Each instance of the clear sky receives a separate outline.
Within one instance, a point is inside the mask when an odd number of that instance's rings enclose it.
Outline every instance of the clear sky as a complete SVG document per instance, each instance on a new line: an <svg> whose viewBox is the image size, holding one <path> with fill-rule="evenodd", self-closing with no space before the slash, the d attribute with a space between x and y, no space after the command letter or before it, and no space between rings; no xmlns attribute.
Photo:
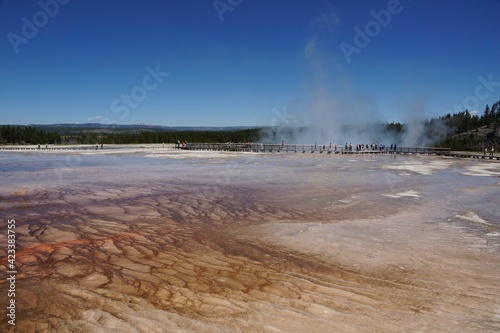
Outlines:
<svg viewBox="0 0 500 333"><path fill-rule="evenodd" d="M42 0L38 1L0 0L0 124L34 124L95 122L125 124L141 123L170 126L261 126L293 123L304 125L311 119L347 119L367 116L380 121L406 121L417 118L435 116L464 109L483 111L486 104L500 100L500 0L360 0L356 1L240 0L106 0Z"/></svg>

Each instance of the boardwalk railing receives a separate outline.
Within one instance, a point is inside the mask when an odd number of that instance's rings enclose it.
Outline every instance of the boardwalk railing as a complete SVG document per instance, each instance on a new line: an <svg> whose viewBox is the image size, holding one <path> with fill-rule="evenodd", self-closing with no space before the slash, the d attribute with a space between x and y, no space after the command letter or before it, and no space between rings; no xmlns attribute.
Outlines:
<svg viewBox="0 0 500 333"><path fill-rule="evenodd" d="M355 148L347 149L343 146L311 145L272 144L250 143L188 143L184 145L175 145L174 148L189 150L205 150L228 151L253 152L286 153L304 153L308 152L312 153L339 154L373 154L384 153L407 154L422 154L445 155L450 155L451 152L449 148L411 147L400 147L394 148L386 147L383 149L366 149L356 150ZM122 145L124 146L113 146L109 145L104 147L98 146L48 146L47 148L43 146L39 148L31 146L31 147L16 146L4 147L0 146L0 150L30 150L34 151L39 150L71 150L75 151L108 150L139 149L158 149L172 147L172 144L166 145L158 144L156 145L132 146Z"/></svg>
<svg viewBox="0 0 500 333"><path fill-rule="evenodd" d="M317 153L352 154L374 154L383 153L406 154L421 154L444 155L450 155L450 148L413 147L402 147L392 148L388 147L377 149L366 149L356 150L355 148L347 149L345 147L325 145L308 145L272 144L250 143L186 143L188 144L176 146L176 148L190 150L205 150L228 151L259 152L271 152L304 153L308 152L312 153L319 152Z"/></svg>
<svg viewBox="0 0 500 333"><path fill-rule="evenodd" d="M170 144L164 146L161 144L154 145L150 145L132 146L127 145L117 146L106 145L102 147L100 146L75 146L53 145L49 145L48 147L42 146L39 148L31 146L28 147L24 146L0 146L0 150L17 151L44 151L48 150L67 151L90 151L113 150L138 149L154 149L171 148L174 144Z"/></svg>

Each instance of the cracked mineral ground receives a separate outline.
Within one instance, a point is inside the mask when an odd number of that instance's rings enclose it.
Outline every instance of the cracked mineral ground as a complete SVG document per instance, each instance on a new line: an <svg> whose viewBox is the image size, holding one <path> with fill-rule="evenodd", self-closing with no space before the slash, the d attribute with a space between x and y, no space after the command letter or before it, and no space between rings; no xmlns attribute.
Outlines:
<svg viewBox="0 0 500 333"><path fill-rule="evenodd" d="M0 332L395 332L500 332L500 163L426 156L356 155L268 154L176 151L168 149L152 151L140 150L123 152L0 152L0 262L7 267L7 219L16 219L16 327L8 325L6 313L8 284L5 276L0 282Z"/></svg>

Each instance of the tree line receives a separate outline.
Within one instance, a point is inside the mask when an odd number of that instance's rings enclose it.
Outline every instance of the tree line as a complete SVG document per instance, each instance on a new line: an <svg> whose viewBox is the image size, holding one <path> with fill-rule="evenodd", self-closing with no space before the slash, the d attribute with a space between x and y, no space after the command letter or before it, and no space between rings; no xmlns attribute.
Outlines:
<svg viewBox="0 0 500 333"><path fill-rule="evenodd" d="M496 129L500 126L500 100L499 102L494 103L491 108L487 104L484 113L480 116L477 114L473 114L467 110L452 115L448 113L444 116L439 118L439 120L443 121L448 127L452 129L452 133L456 134L469 131L470 130L474 130L480 127L485 126L489 128Z"/></svg>
<svg viewBox="0 0 500 333"><path fill-rule="evenodd" d="M0 127L0 144L59 144L63 143L70 144L94 144L98 143L109 144L121 144L176 143L177 141L214 143L221 142L254 142L259 140L260 129L256 128L251 129L231 130L197 131L193 130L187 131L157 131L145 130L138 132L114 133L107 133L103 131L81 131L77 133L68 133L49 132L30 126L20 126L4 125Z"/></svg>
<svg viewBox="0 0 500 333"><path fill-rule="evenodd" d="M0 144L60 144L62 141L61 135L56 132L49 132L42 130L40 130L30 126L20 126L4 125L0 127Z"/></svg>
<svg viewBox="0 0 500 333"><path fill-rule="evenodd" d="M487 105L482 115L472 113L467 110L453 114L446 114L445 116L438 118L446 127L448 130L446 137L436 144L440 147L447 147L453 150L472 150L476 151L495 146L497 151L500 146L500 134L498 130L500 127L500 100L491 106Z"/></svg>
<svg viewBox="0 0 500 333"><path fill-rule="evenodd" d="M500 125L500 100L491 106L486 105L484 112L480 114L466 110L461 111L453 114L449 113L442 116L429 119L423 121L419 124L422 128L420 134L422 142L431 142L434 146L450 148L453 150L481 150L485 148L490 149L492 145L500 149L500 135L499 131ZM403 138L409 130L410 124L395 123L385 124L385 132L390 133L396 138Z"/></svg>

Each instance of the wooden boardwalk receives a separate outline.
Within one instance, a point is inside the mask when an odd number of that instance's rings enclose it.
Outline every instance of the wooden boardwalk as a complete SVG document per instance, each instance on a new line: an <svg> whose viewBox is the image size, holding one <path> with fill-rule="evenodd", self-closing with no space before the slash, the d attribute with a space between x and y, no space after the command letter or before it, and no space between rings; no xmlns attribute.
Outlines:
<svg viewBox="0 0 500 333"><path fill-rule="evenodd" d="M448 148L411 147L399 147L395 148L386 147L382 149L373 150L369 149L357 150L354 147L352 150L337 146L315 145L268 144L252 143L188 143L187 145L175 147L179 149L192 150L236 151L247 152L291 153L348 154L418 154L441 155L449 156L452 151Z"/></svg>
<svg viewBox="0 0 500 333"><path fill-rule="evenodd" d="M448 148L418 147L399 147L395 148L385 147L384 149L370 150L350 150L343 147L339 147L318 145L293 145L287 144L283 145L277 144L243 143L189 143L184 146L175 146L179 149L192 150L234 151L250 152L285 153L308 153L331 154L420 154L480 159L489 160L500 160L500 155L486 156L482 153L466 152L455 152Z"/></svg>
<svg viewBox="0 0 500 333"><path fill-rule="evenodd" d="M422 154L476 159L485 160L496 160L500 161L500 154L496 154L491 156L476 152L453 151L449 148L415 147L398 147L394 150L387 146L385 149L369 150L347 150L343 147L337 146L337 148L328 146L318 145L305 145L245 143L189 143L184 146L179 146L172 144L136 145L138 146L120 145L110 145L96 148L95 146L51 146L38 148L32 146L28 147L24 146L8 146L4 147L0 146L0 151L86 151L119 150L146 149L169 149L173 148L187 150L201 150L224 151L247 152L286 153L306 153L331 154Z"/></svg>
<svg viewBox="0 0 500 333"><path fill-rule="evenodd" d="M163 146L161 144L157 144L154 146L140 146L118 145L110 145L101 147L100 144L97 148L94 146L74 146L54 145L50 145L46 148L43 146L39 148L35 147L13 146L9 146L5 147L0 146L0 151L91 151L114 150L121 150L144 149L164 149L171 148L175 145L170 144Z"/></svg>
<svg viewBox="0 0 500 333"><path fill-rule="evenodd" d="M493 156L487 155L483 153L467 152L462 152L457 151L449 153L451 154L449 155L455 157L468 158L478 159L493 160L499 160L500 162L500 155L498 154L494 154Z"/></svg>

